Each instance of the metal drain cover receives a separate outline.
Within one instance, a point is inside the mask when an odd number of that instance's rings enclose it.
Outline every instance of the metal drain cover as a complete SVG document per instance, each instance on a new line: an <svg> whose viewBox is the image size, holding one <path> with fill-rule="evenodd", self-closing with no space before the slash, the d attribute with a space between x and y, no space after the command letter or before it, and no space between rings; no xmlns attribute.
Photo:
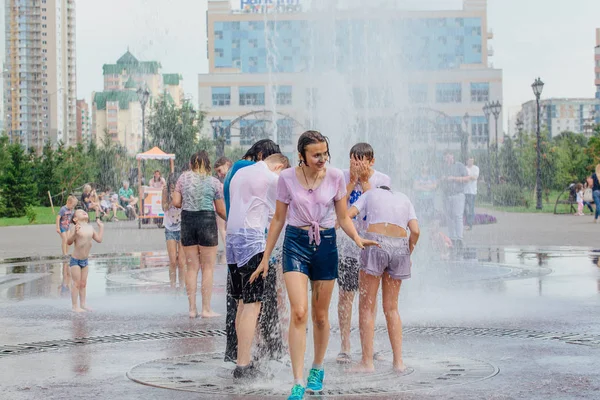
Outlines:
<svg viewBox="0 0 600 400"><path fill-rule="evenodd" d="M410 391L436 389L446 386L472 383L492 377L499 372L498 368L487 362L458 357L444 358L420 357L405 359L409 368L402 374L393 371L390 362L376 362L376 372L371 374L357 374L348 372L348 367L336 364L334 360L325 363L325 390L320 394L328 396L348 396L383 395ZM169 389L219 395L287 396L291 385L291 368L288 363L271 361L264 369L272 379L259 380L251 385L235 384L232 378L233 364L223 362L223 352L197 354L152 361L133 367L127 375L131 380L146 385Z"/></svg>

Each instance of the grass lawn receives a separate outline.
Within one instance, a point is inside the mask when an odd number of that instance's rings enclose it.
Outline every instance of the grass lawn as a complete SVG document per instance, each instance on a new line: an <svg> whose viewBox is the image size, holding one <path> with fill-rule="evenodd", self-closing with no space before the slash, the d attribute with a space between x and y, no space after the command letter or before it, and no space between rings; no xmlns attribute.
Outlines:
<svg viewBox="0 0 600 400"><path fill-rule="evenodd" d="M37 215L35 222L31 225L55 224L56 220L56 216L52 212L52 207L33 207ZM0 227L30 225L27 216L16 218L0 218ZM117 214L117 218L121 220L125 220L126 218L125 214L121 210ZM58 213L60 207L55 207L55 212ZM94 218L95 213L92 213L92 219Z"/></svg>
<svg viewBox="0 0 600 400"><path fill-rule="evenodd" d="M548 197L549 202L545 201L547 197L543 196L542 206L542 210L536 210L536 200L533 193L530 190L524 193L525 198L529 200L529 207L523 206L493 206L492 204L484 202L478 202L476 206L504 212L527 213L554 213L555 204L558 197L562 192L556 191L551 191ZM569 210L569 205L560 204L557 209L557 212L562 213L567 213ZM563 194L560 200L565 200L568 198L568 194ZM583 213L590 213L586 206Z"/></svg>

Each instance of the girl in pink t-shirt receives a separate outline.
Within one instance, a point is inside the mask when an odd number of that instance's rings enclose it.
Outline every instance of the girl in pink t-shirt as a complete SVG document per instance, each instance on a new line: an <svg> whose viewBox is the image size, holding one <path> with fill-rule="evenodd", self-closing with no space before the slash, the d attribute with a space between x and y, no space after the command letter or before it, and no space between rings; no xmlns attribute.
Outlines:
<svg viewBox="0 0 600 400"><path fill-rule="evenodd" d="M300 166L282 171L278 183L276 210L270 225L263 260L251 278L251 282L261 274L266 277L269 259L284 225L287 221L282 260L285 281L291 309L289 343L294 379L294 385L289 399L302 399L306 389L316 392L322 390L324 377L323 362L329 338L328 312L335 281L338 276L338 254L336 242L335 222L337 217L341 229L360 247L378 245L376 241L361 239L347 213L346 185L342 171L335 168L327 168L326 164L330 157L327 139L317 131L307 131L300 136L298 143ZM308 318L308 283L310 279L312 290L312 315L314 323L314 358L305 389L303 379L304 358L306 347L306 326Z"/></svg>

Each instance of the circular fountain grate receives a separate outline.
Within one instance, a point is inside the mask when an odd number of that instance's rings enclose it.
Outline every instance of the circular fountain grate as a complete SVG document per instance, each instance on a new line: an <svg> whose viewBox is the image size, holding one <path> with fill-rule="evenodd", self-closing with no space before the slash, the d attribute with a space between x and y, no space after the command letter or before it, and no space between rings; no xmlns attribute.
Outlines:
<svg viewBox="0 0 600 400"><path fill-rule="evenodd" d="M414 359L407 358L408 370L402 374L394 372L389 364L376 363L376 372L368 375L351 373L343 366L337 365L335 361L325 362L324 368L327 372L325 390L319 394L327 396L348 396L381 395L420 390L434 390L446 386L472 383L492 377L499 372L498 368L486 362L461 357L441 359L420 356ZM286 384L290 379L290 367L288 363L271 361L264 370L268 375L249 385L236 384L232 377L233 365L226 366L223 362L223 353L204 353L171 358L147 362L134 367L126 374L131 380L149 386L208 394L230 395L281 396L287 395L290 387Z"/></svg>
<svg viewBox="0 0 600 400"><path fill-rule="evenodd" d="M169 332L160 332L125 334L68 339L0 346L0 358L15 355L43 352L86 345L99 344L122 343L140 341L172 339L201 338L217 338L226 336L225 330L221 329L200 330ZM595 335L568 333L546 332L522 329L488 328L454 327L404 327L403 331L405 335L457 336L478 337L503 337L517 339L547 340L569 344L583 345L595 348L600 348L600 335ZM375 333L386 333L386 326L379 326L375 328ZM339 328L333 328L332 332L337 333ZM351 332L356 332L357 328L353 327Z"/></svg>

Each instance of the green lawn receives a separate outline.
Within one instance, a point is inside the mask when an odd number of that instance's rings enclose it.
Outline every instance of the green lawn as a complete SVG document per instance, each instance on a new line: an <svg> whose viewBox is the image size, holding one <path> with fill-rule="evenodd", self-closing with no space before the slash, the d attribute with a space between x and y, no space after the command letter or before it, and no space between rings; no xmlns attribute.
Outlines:
<svg viewBox="0 0 600 400"><path fill-rule="evenodd" d="M529 200L529 207L523 206L494 206L491 204L484 202L478 202L476 206L504 212L525 213L554 213L555 204L558 197L562 192L556 191L551 191L548 197L549 202L546 201L546 197L543 195L542 210L536 210L536 201L531 191L528 191L524 193L525 198ZM565 213L570 210L568 205L559 205L557 211L560 213ZM563 194L560 200L566 200L569 194ZM584 212L587 213L590 211L585 208Z"/></svg>
<svg viewBox="0 0 600 400"><path fill-rule="evenodd" d="M33 225L51 224L55 224L56 220L56 215L52 213L52 207L33 207L37 215L36 219ZM0 227L30 225L28 219L25 215L24 217L14 218L0 218ZM117 218L120 220L125 220L126 218L125 214L121 210L117 214ZM60 207L55 207L55 212L58 213ZM94 213L92 213L92 220L94 217Z"/></svg>

